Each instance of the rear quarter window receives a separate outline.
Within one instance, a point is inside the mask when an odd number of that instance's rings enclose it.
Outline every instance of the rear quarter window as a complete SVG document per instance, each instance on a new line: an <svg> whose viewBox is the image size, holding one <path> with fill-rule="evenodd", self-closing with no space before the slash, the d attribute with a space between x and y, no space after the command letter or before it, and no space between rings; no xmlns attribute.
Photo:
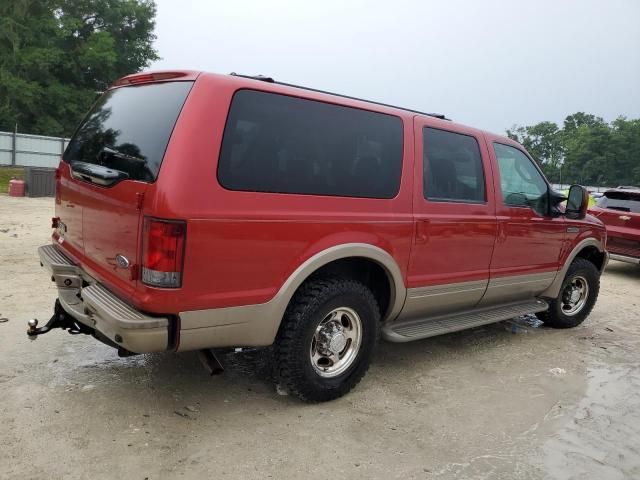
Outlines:
<svg viewBox="0 0 640 480"><path fill-rule="evenodd" d="M157 177L163 157L173 129L193 82L167 82L123 87L107 91L95 104L74 135L63 155L64 160L70 163L79 162L99 165L124 172L129 179L149 182L153 182Z"/></svg>
<svg viewBox="0 0 640 480"><path fill-rule="evenodd" d="M277 94L241 89L233 97L225 129L218 165L218 178L221 185L229 190L389 199L395 197L399 190L402 167L403 140L403 126L400 117Z"/></svg>

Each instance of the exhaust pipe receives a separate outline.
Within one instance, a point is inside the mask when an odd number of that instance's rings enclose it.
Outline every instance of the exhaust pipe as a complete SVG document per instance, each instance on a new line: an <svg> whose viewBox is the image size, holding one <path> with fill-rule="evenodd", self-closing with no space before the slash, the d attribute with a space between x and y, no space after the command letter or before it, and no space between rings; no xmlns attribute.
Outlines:
<svg viewBox="0 0 640 480"><path fill-rule="evenodd" d="M211 376L220 374L224 372L224 369L222 365L219 361L212 349L203 349L198 351L198 357L205 368Z"/></svg>

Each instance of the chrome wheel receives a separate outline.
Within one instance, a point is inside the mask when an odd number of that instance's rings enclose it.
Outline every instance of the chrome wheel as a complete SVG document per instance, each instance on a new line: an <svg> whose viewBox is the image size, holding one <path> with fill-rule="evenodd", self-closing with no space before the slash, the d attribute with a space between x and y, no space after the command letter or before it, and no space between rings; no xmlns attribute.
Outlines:
<svg viewBox="0 0 640 480"><path fill-rule="evenodd" d="M315 371L322 377L335 377L346 371L356 358L361 345L362 337L362 323L360 317L353 309L346 307L341 307L330 311L317 326L311 342L310 353L310 360Z"/></svg>
<svg viewBox="0 0 640 480"><path fill-rule="evenodd" d="M583 309L587 302L589 291L588 281L583 276L576 276L571 279L570 283L567 284L564 289L561 296L562 303L561 308L563 313L568 316L572 316L577 314Z"/></svg>

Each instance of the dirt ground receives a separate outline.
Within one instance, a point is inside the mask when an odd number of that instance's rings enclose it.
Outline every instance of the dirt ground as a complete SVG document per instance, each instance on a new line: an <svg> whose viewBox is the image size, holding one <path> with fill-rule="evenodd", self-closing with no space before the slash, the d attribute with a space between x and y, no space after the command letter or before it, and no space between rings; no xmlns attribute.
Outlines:
<svg viewBox="0 0 640 480"><path fill-rule="evenodd" d="M49 319L56 292L38 262L35 248L49 241L52 199L18 199L0 196L0 317L9 319L0 323L0 479L35 479L310 478L561 479L640 479L640 268L612 261L602 279L602 288L596 308L583 326L565 331L528 327L524 318L515 326L503 323L407 344L382 343L370 371L355 391L340 400L320 405L306 405L278 393L269 380L262 353L224 356L227 371L222 376L208 377L194 353L146 355L120 359L113 350L88 337L56 331L30 342L25 333L27 318Z"/></svg>

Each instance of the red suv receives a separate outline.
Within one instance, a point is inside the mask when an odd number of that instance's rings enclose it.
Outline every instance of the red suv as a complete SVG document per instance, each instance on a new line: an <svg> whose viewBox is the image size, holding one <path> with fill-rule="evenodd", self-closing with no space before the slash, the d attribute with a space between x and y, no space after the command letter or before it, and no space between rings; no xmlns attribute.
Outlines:
<svg viewBox="0 0 640 480"><path fill-rule="evenodd" d="M564 198L555 192L522 146L512 140L454 123L444 117L275 82L271 78L188 72L162 72L131 75L118 81L99 99L73 136L58 170L53 243L39 248L40 261L50 272L60 291L53 318L44 328L31 321L29 332L34 336L56 327L90 335L117 348L121 355L150 352L201 350L213 363L212 348L272 346L279 385L309 402L333 399L350 390L365 374L379 336L394 342L407 342L536 312L551 327L572 327L584 321L597 299L600 273L607 262L604 224L586 213L586 191L578 185L571 188L566 212L557 207Z"/></svg>
<svg viewBox="0 0 640 480"><path fill-rule="evenodd" d="M640 189L633 187L619 187L616 189L608 190L598 200L596 205L591 209L591 213L603 221L607 228L607 249L610 253L612 259L635 264L640 264Z"/></svg>

